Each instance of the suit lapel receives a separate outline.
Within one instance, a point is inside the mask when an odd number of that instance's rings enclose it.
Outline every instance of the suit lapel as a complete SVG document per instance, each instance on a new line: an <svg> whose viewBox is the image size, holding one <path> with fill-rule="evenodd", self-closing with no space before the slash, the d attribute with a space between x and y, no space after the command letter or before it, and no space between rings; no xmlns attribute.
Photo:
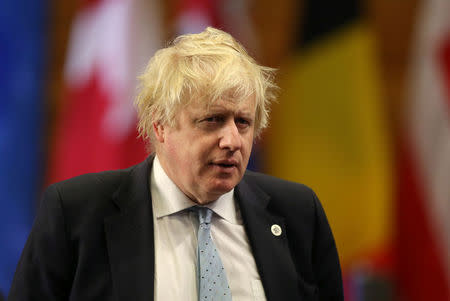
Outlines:
<svg viewBox="0 0 450 301"><path fill-rule="evenodd" d="M154 282L154 240L152 207L150 198L149 179L150 168L153 157L149 158L132 169L114 195L114 202L119 207L120 213L116 215L106 218L104 223L114 291L118 300L153 300Z"/></svg>
<svg viewBox="0 0 450 301"><path fill-rule="evenodd" d="M297 274L291 256L286 235L286 228L283 218L269 212L268 207L270 201L270 197L260 189L247 183L245 177L236 188L236 193L243 219L252 249L253 253L264 288L266 296L268 301L289 300L300 300L297 281ZM281 227L282 231L281 235L277 236L273 234L271 229L272 225L277 225Z"/></svg>

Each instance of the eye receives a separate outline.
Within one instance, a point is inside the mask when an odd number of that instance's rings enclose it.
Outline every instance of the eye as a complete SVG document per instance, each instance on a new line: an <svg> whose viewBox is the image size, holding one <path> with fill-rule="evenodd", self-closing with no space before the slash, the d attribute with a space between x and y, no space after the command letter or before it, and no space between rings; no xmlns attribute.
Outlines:
<svg viewBox="0 0 450 301"><path fill-rule="evenodd" d="M210 123L218 123L223 121L225 119L221 116L217 116L219 115L215 116L210 116L203 119L203 122Z"/></svg>
<svg viewBox="0 0 450 301"><path fill-rule="evenodd" d="M220 115L212 115L210 116L205 117L202 119L200 119L199 124L202 128L209 130L211 130L215 129L219 127L224 123L225 117Z"/></svg>
<svg viewBox="0 0 450 301"><path fill-rule="evenodd" d="M246 128L250 126L251 124L251 120L249 120L245 118L237 118L235 121L235 122L239 128Z"/></svg>

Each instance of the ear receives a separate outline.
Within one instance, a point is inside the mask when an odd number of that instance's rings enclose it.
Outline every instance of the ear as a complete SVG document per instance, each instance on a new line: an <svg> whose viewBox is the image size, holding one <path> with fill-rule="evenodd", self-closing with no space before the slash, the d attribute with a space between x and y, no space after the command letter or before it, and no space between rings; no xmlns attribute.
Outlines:
<svg viewBox="0 0 450 301"><path fill-rule="evenodd" d="M164 125L158 121L153 123L153 129L155 136L156 140L161 143L163 143L165 139Z"/></svg>

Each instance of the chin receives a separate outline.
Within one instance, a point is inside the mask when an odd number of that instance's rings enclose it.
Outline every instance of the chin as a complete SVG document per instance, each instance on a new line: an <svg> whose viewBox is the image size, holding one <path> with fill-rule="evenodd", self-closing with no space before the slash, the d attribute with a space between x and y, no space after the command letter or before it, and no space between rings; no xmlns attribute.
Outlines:
<svg viewBox="0 0 450 301"><path fill-rule="evenodd" d="M228 180L225 184L222 180L221 183L214 185L214 187L211 187L210 191L214 194L219 196L224 194L232 190L237 184L237 182L235 181L229 182Z"/></svg>

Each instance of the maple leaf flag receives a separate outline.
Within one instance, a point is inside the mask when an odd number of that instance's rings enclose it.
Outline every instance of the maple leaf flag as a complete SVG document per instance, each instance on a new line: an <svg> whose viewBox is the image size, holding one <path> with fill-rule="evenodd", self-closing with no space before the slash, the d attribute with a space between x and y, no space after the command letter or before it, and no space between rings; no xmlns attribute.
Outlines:
<svg viewBox="0 0 450 301"><path fill-rule="evenodd" d="M51 152L49 173L50 183L85 173L127 167L144 159L146 155L143 141L137 139L136 122L136 114L132 103L137 84L136 77L144 68L148 60L161 45L161 19L159 5L157 0L146 1L142 0L102 0L98 1L87 1L77 14L72 27L65 69L65 85L61 114L57 123Z"/></svg>

